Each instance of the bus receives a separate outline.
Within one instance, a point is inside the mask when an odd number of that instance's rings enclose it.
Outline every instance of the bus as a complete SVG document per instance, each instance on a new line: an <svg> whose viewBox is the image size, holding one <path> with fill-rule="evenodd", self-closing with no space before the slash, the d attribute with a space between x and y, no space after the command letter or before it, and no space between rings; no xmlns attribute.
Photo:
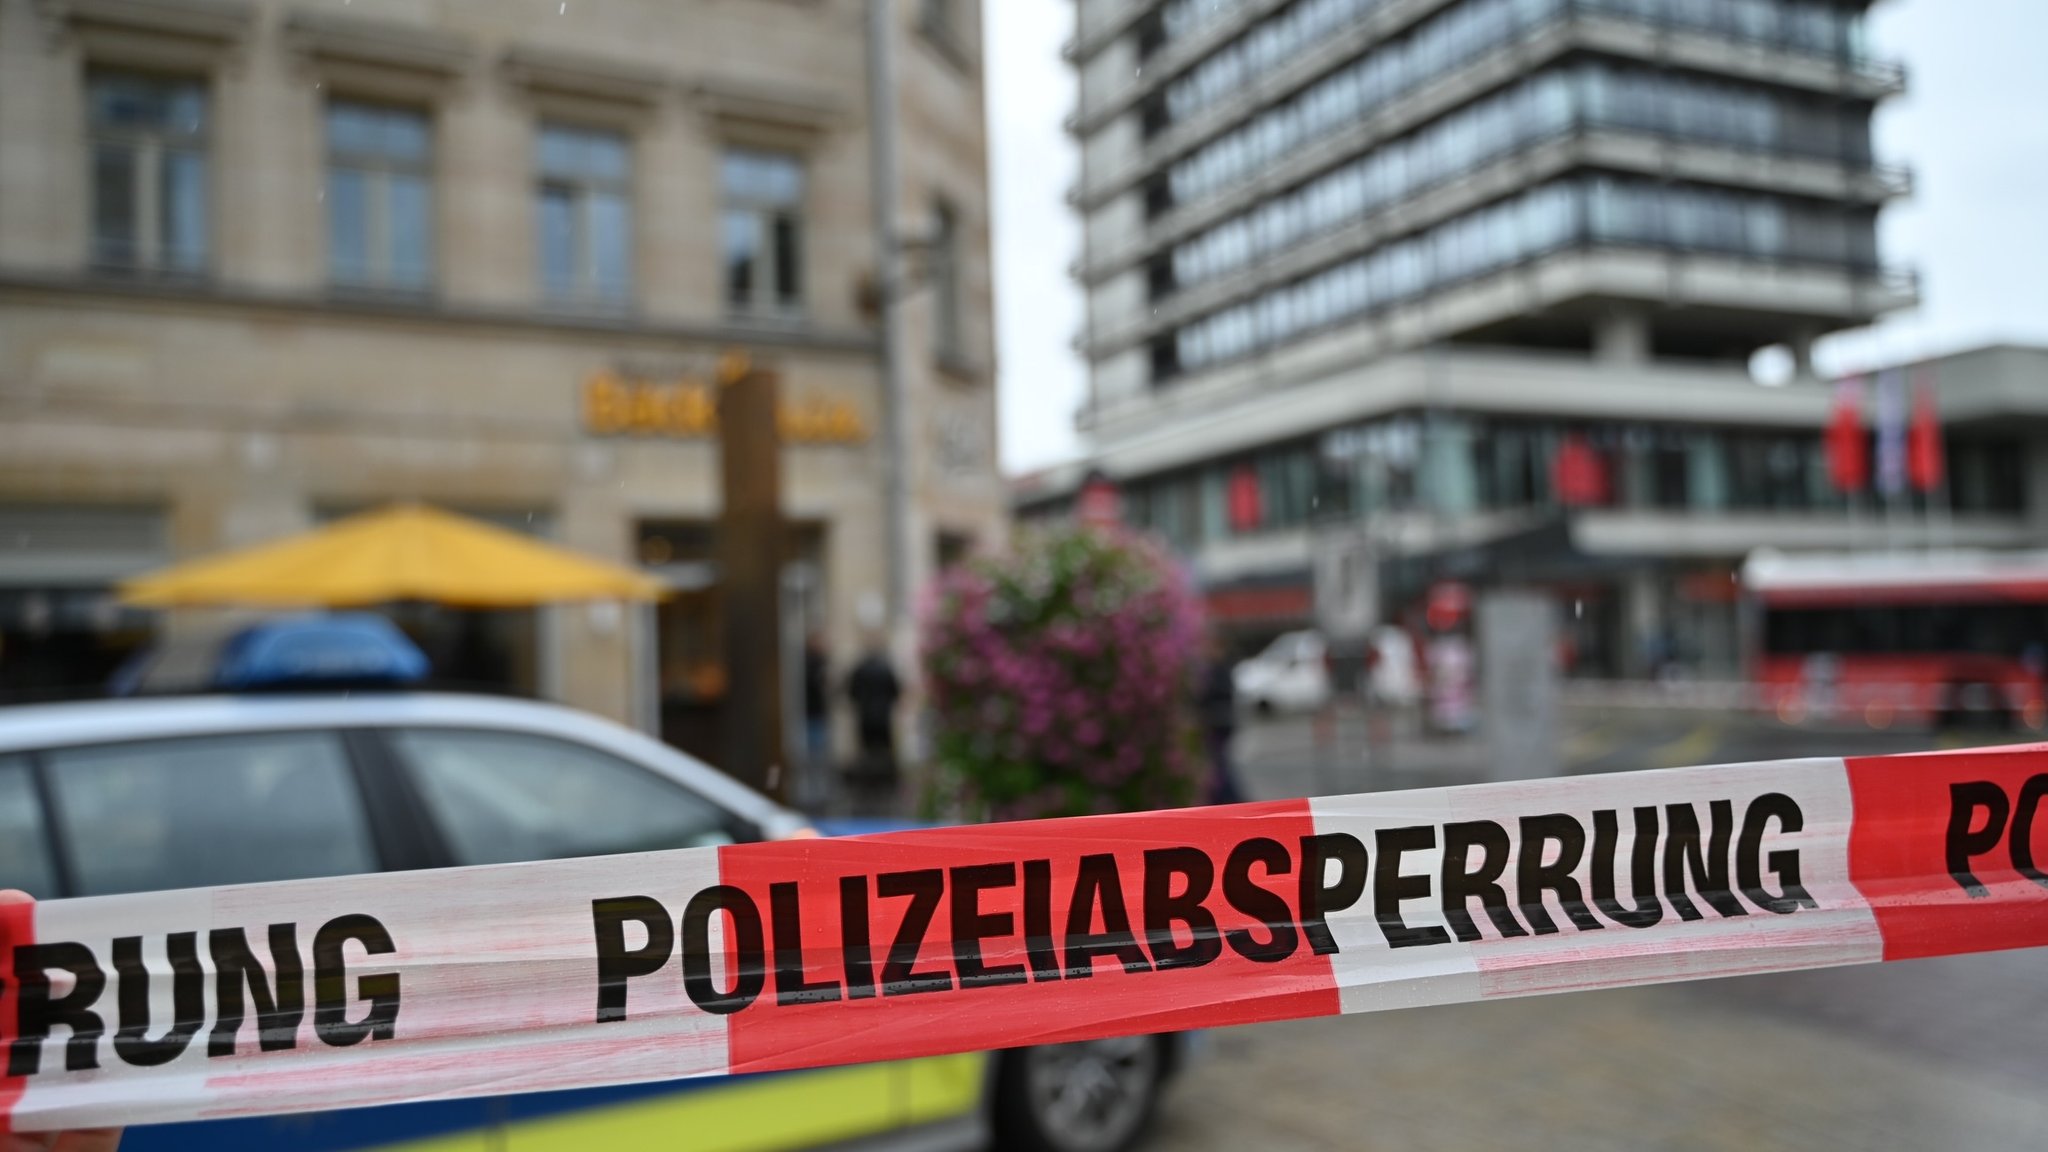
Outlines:
<svg viewBox="0 0 2048 1152"><path fill-rule="evenodd" d="M1835 554L1756 552L1743 567L1747 672L1761 706L1788 722L1862 721L1878 728L1899 724L2042 729L2048 718L2043 696L2044 662L2048 662L2048 551L1943 550Z"/></svg>

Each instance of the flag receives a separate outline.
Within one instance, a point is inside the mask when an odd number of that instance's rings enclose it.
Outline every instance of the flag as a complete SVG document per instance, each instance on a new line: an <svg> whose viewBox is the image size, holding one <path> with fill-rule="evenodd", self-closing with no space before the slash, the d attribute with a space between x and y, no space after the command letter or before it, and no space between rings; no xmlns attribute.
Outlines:
<svg viewBox="0 0 2048 1152"><path fill-rule="evenodd" d="M1895 496L1905 492L1907 484L1907 467L1905 375L1902 369L1894 368L1879 372L1877 379L1877 487L1885 496Z"/></svg>
<svg viewBox="0 0 2048 1152"><path fill-rule="evenodd" d="M1862 424L1863 378L1847 377L1836 383L1833 411L1826 435L1826 454L1830 480L1839 491L1850 493L1862 490L1868 483L1867 443Z"/></svg>
<svg viewBox="0 0 2048 1152"><path fill-rule="evenodd" d="M1245 532L1257 529L1263 520L1263 504L1261 487L1256 469L1250 464L1236 466L1230 477L1227 492L1227 509L1229 524L1234 531Z"/></svg>
<svg viewBox="0 0 2048 1152"><path fill-rule="evenodd" d="M1558 502L1568 507L1606 505L1611 495L1605 462L1599 452L1582 433L1571 432L1564 437L1558 448L1553 465L1552 485Z"/></svg>
<svg viewBox="0 0 2048 1152"><path fill-rule="evenodd" d="M1930 492L1940 488L1944 480L1945 466L1943 437L1936 408L1933 385L1927 374L1923 373L1915 380L1914 410L1908 436L1908 472L1913 487L1920 492Z"/></svg>

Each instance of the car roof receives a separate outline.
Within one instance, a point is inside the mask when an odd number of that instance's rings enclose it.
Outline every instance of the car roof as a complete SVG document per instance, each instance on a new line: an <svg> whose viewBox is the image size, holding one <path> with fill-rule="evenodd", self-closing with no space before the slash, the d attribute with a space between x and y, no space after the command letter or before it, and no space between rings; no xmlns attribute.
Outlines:
<svg viewBox="0 0 2048 1152"><path fill-rule="evenodd" d="M144 740L313 728L436 727L525 732L591 746L660 771L765 826L784 826L802 819L733 778L657 740L596 715L553 704L513 698L433 692L359 691L331 693L185 696L0 707L0 754Z"/></svg>

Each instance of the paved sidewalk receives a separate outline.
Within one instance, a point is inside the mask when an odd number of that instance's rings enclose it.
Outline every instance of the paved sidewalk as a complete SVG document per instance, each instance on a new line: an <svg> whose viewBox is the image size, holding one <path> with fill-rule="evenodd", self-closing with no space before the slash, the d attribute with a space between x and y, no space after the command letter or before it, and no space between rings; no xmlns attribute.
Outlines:
<svg viewBox="0 0 2048 1152"><path fill-rule="evenodd" d="M1151 1152L1245 1149L1408 1151L1517 1149L1587 1152L1786 1150L1988 1150L2048 1146L2048 949L1267 1024L1208 1033L1210 1052L1169 1095ZM1962 744L1965 738L1926 732L1814 730L1702 711L1567 707L1560 726L1566 771L1593 772L1815 755L1874 754ZM1360 723L1318 734L1307 719L1289 718L1247 726L1236 749L1248 792L1262 798L1457 784L1485 777L1482 741L1405 736L1371 756Z"/></svg>
<svg viewBox="0 0 2048 1152"><path fill-rule="evenodd" d="M1260 1148L1413 1152L1506 1149L1634 1152L1638 1150L1978 1150L2038 1148L2048 1139L2048 1099L2041 1091L2038 1051L1994 1075L1757 1004L1740 995L1739 985L1772 977L1419 1009L1224 1030L1209 1034L1208 1057L1177 1084L1166 1102L1153 1152Z"/></svg>

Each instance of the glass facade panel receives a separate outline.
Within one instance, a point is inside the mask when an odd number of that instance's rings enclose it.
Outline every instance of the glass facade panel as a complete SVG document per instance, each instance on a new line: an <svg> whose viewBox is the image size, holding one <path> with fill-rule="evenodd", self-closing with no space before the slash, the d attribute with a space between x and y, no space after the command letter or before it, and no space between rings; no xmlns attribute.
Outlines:
<svg viewBox="0 0 2048 1152"><path fill-rule="evenodd" d="M1874 217L1867 213L1848 221L1840 208L1773 199L1769 195L1636 179L1599 177L1558 181L1439 224L1424 231L1186 323L1170 336L1176 371L1194 371L1297 336L1314 328L1383 309L1441 287L1580 242L1709 252L1744 258L1808 261L1872 272L1875 264L1848 237L1867 237L1874 249ZM1790 253L1779 251L1788 233L1800 237Z"/></svg>
<svg viewBox="0 0 2048 1152"><path fill-rule="evenodd" d="M1660 72L1586 62L1540 74L1420 130L1376 147L1371 152L1190 237L1172 247L1173 282L1160 291L1170 293L1250 265L1264 256L1328 233L1434 186L1465 175L1501 157L1580 126L1607 126L1764 151L1812 151L1841 161L1840 138L1860 121L1858 113L1835 105L1807 108L1814 102L1790 93L1767 93ZM1724 250L1784 251L1785 220L1777 203L1753 197L1686 204L1672 226L1685 233L1678 243ZM1181 163L1203 175L1184 189L1214 177L1228 183L1265 169L1261 147L1243 148L1230 137ZM1645 234L1657 227L1618 207L1625 231ZM1804 124L1796 142L1781 140L1780 121Z"/></svg>

